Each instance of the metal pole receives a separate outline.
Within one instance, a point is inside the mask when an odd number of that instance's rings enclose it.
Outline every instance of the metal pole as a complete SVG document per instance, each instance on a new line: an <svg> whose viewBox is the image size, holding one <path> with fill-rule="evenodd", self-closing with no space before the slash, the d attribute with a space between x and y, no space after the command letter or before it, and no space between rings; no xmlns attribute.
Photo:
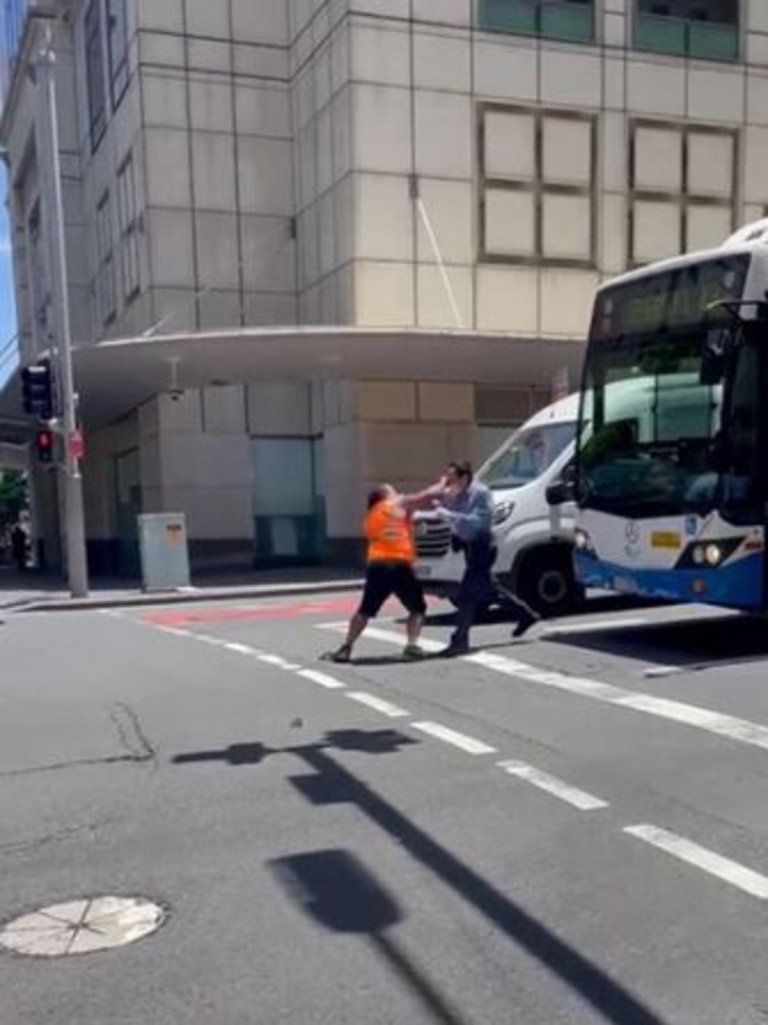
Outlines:
<svg viewBox="0 0 768 1025"><path fill-rule="evenodd" d="M59 150L55 73L56 59L52 44L52 32L47 28L44 45L38 54L37 68L43 93L43 105L47 122L51 161L53 217L51 222L53 267L53 291L58 307L58 367L63 413L66 545L68 578L71 595L74 599L88 596L88 576L81 472L79 458L73 447L77 429L77 416L72 364L66 247Z"/></svg>

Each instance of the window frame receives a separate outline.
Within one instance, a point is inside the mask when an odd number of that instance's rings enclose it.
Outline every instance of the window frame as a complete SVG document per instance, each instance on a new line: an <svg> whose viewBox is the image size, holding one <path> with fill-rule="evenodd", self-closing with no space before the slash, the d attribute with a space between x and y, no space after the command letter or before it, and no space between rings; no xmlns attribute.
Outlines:
<svg viewBox="0 0 768 1025"><path fill-rule="evenodd" d="M118 231L121 259L121 276L123 299L127 305L141 293L141 270L139 254L138 234L140 225L140 217L137 212L134 154L130 151L118 166L117 175L117 201ZM135 274L131 275L129 267L134 268Z"/></svg>
<svg viewBox="0 0 768 1025"><path fill-rule="evenodd" d="M478 195L477 208L478 264L508 265L582 269L595 269L598 264L598 193L597 180L598 140L598 117L596 113L557 108L520 106L496 102L481 102L477 106ZM534 120L534 178L529 180L496 177L486 174L485 118L488 113L493 113L532 116ZM495 253L487 248L486 195L489 190L522 192L533 195L534 207L534 251L532 255ZM544 125L547 118L580 122L589 126L591 172L589 185L545 182L544 176ZM589 255L585 258L549 257L544 254L544 200L546 196L558 196L587 198L590 204L589 225Z"/></svg>
<svg viewBox="0 0 768 1025"><path fill-rule="evenodd" d="M561 42L588 45L598 42L597 29L598 22L597 13L597 0L584 0L584 2L572 2L572 0L529 0L529 5L532 9L536 27L529 31L520 27L506 27L489 25L486 13L486 5L490 0L476 0L475 24L480 31L517 35L538 39L546 39ZM572 3L573 7L587 7L591 16L589 34L583 37L552 34L544 30L542 23L542 12L545 8L558 6L566 8ZM517 0L510 0L513 4Z"/></svg>
<svg viewBox="0 0 768 1025"><path fill-rule="evenodd" d="M635 259L635 205L637 201L664 202L677 212L679 219L678 243L680 256L689 251L687 245L689 208L706 206L722 210L731 209L731 231L735 231L738 225L739 207L736 187L739 180L739 158L740 129L685 122L666 121L641 117L629 119L627 215L627 241L626 262L627 270L637 269L655 262ZM638 188L635 183L637 132L644 129L660 130L679 133L682 150L682 179L680 193L660 189ZM732 140L731 195L728 199L688 191L690 161L689 156L689 139L691 135L711 135L720 138L728 137Z"/></svg>
<svg viewBox="0 0 768 1025"><path fill-rule="evenodd" d="M115 285L114 250L112 226L112 204L110 190L104 190L97 204L96 215L97 271L96 276L96 303L98 320L102 326L107 326L116 320L117 313L117 293Z"/></svg>
<svg viewBox="0 0 768 1025"><path fill-rule="evenodd" d="M106 132L108 118L103 40L102 35L102 0L91 0L86 9L83 23L85 72L89 127L89 135L92 153L96 151Z"/></svg>
<svg viewBox="0 0 768 1025"><path fill-rule="evenodd" d="M675 14L661 14L656 12L640 10L641 0L632 0L632 49L638 52L664 54L674 57L682 57L686 59L714 61L720 63L731 64L741 62L743 53L743 34L744 20L741 0L735 0L735 22L718 22ZM735 38L735 53L731 56L703 55L692 51L691 42L691 26L710 25L733 29ZM683 44L681 49L661 49L638 44L640 23L643 18L652 18L661 23L669 22L671 26L681 26L683 34Z"/></svg>
<svg viewBox="0 0 768 1025"><path fill-rule="evenodd" d="M117 110L128 88L130 77L128 55L128 23L127 4L126 0L105 0L105 18L109 85L111 105L113 112ZM122 44L119 55L116 49L115 40L119 37L115 27L122 25Z"/></svg>

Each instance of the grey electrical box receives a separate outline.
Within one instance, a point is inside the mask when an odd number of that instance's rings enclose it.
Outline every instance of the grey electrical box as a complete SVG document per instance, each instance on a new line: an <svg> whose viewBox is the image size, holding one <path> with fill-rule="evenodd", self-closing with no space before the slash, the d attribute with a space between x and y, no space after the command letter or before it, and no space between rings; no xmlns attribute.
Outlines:
<svg viewBox="0 0 768 1025"><path fill-rule="evenodd" d="M138 517L143 589L147 591L175 590L190 587L190 578L187 535L184 513L159 513L155 514L142 514Z"/></svg>

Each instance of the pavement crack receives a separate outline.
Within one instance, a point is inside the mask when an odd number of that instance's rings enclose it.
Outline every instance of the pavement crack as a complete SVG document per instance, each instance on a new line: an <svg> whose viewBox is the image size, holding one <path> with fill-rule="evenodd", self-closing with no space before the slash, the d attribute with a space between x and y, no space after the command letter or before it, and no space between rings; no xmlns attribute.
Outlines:
<svg viewBox="0 0 768 1025"><path fill-rule="evenodd" d="M114 705L110 710L110 717L116 729L121 745L127 752L126 760L142 763L151 763L153 768L157 768L157 752L147 737L136 711L127 704L122 702Z"/></svg>
<svg viewBox="0 0 768 1025"><path fill-rule="evenodd" d="M116 819L110 818L104 818L92 822L66 827L38 837L23 839L7 843L0 843L0 857L10 857L28 854L55 843L63 842L77 837L85 833L95 835L97 831L113 823Z"/></svg>
<svg viewBox="0 0 768 1025"><path fill-rule="evenodd" d="M71 768L125 764L147 764L154 769L158 768L157 752L145 733L137 713L126 703L117 703L109 709L109 716L117 733L119 745L125 753L110 755L70 759L17 769L0 770L0 778L11 778L58 771Z"/></svg>

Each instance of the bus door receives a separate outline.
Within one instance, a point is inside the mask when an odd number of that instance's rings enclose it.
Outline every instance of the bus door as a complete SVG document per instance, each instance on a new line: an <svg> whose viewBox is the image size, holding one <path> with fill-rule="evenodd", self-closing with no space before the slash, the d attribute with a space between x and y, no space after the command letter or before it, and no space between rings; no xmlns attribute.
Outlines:
<svg viewBox="0 0 768 1025"><path fill-rule="evenodd" d="M721 511L725 520L741 528L758 527L762 529L764 546L768 535L768 324L757 321L743 323L734 333L734 342L727 360L724 401L721 455L722 465ZM763 551L762 605L768 605L768 562Z"/></svg>

